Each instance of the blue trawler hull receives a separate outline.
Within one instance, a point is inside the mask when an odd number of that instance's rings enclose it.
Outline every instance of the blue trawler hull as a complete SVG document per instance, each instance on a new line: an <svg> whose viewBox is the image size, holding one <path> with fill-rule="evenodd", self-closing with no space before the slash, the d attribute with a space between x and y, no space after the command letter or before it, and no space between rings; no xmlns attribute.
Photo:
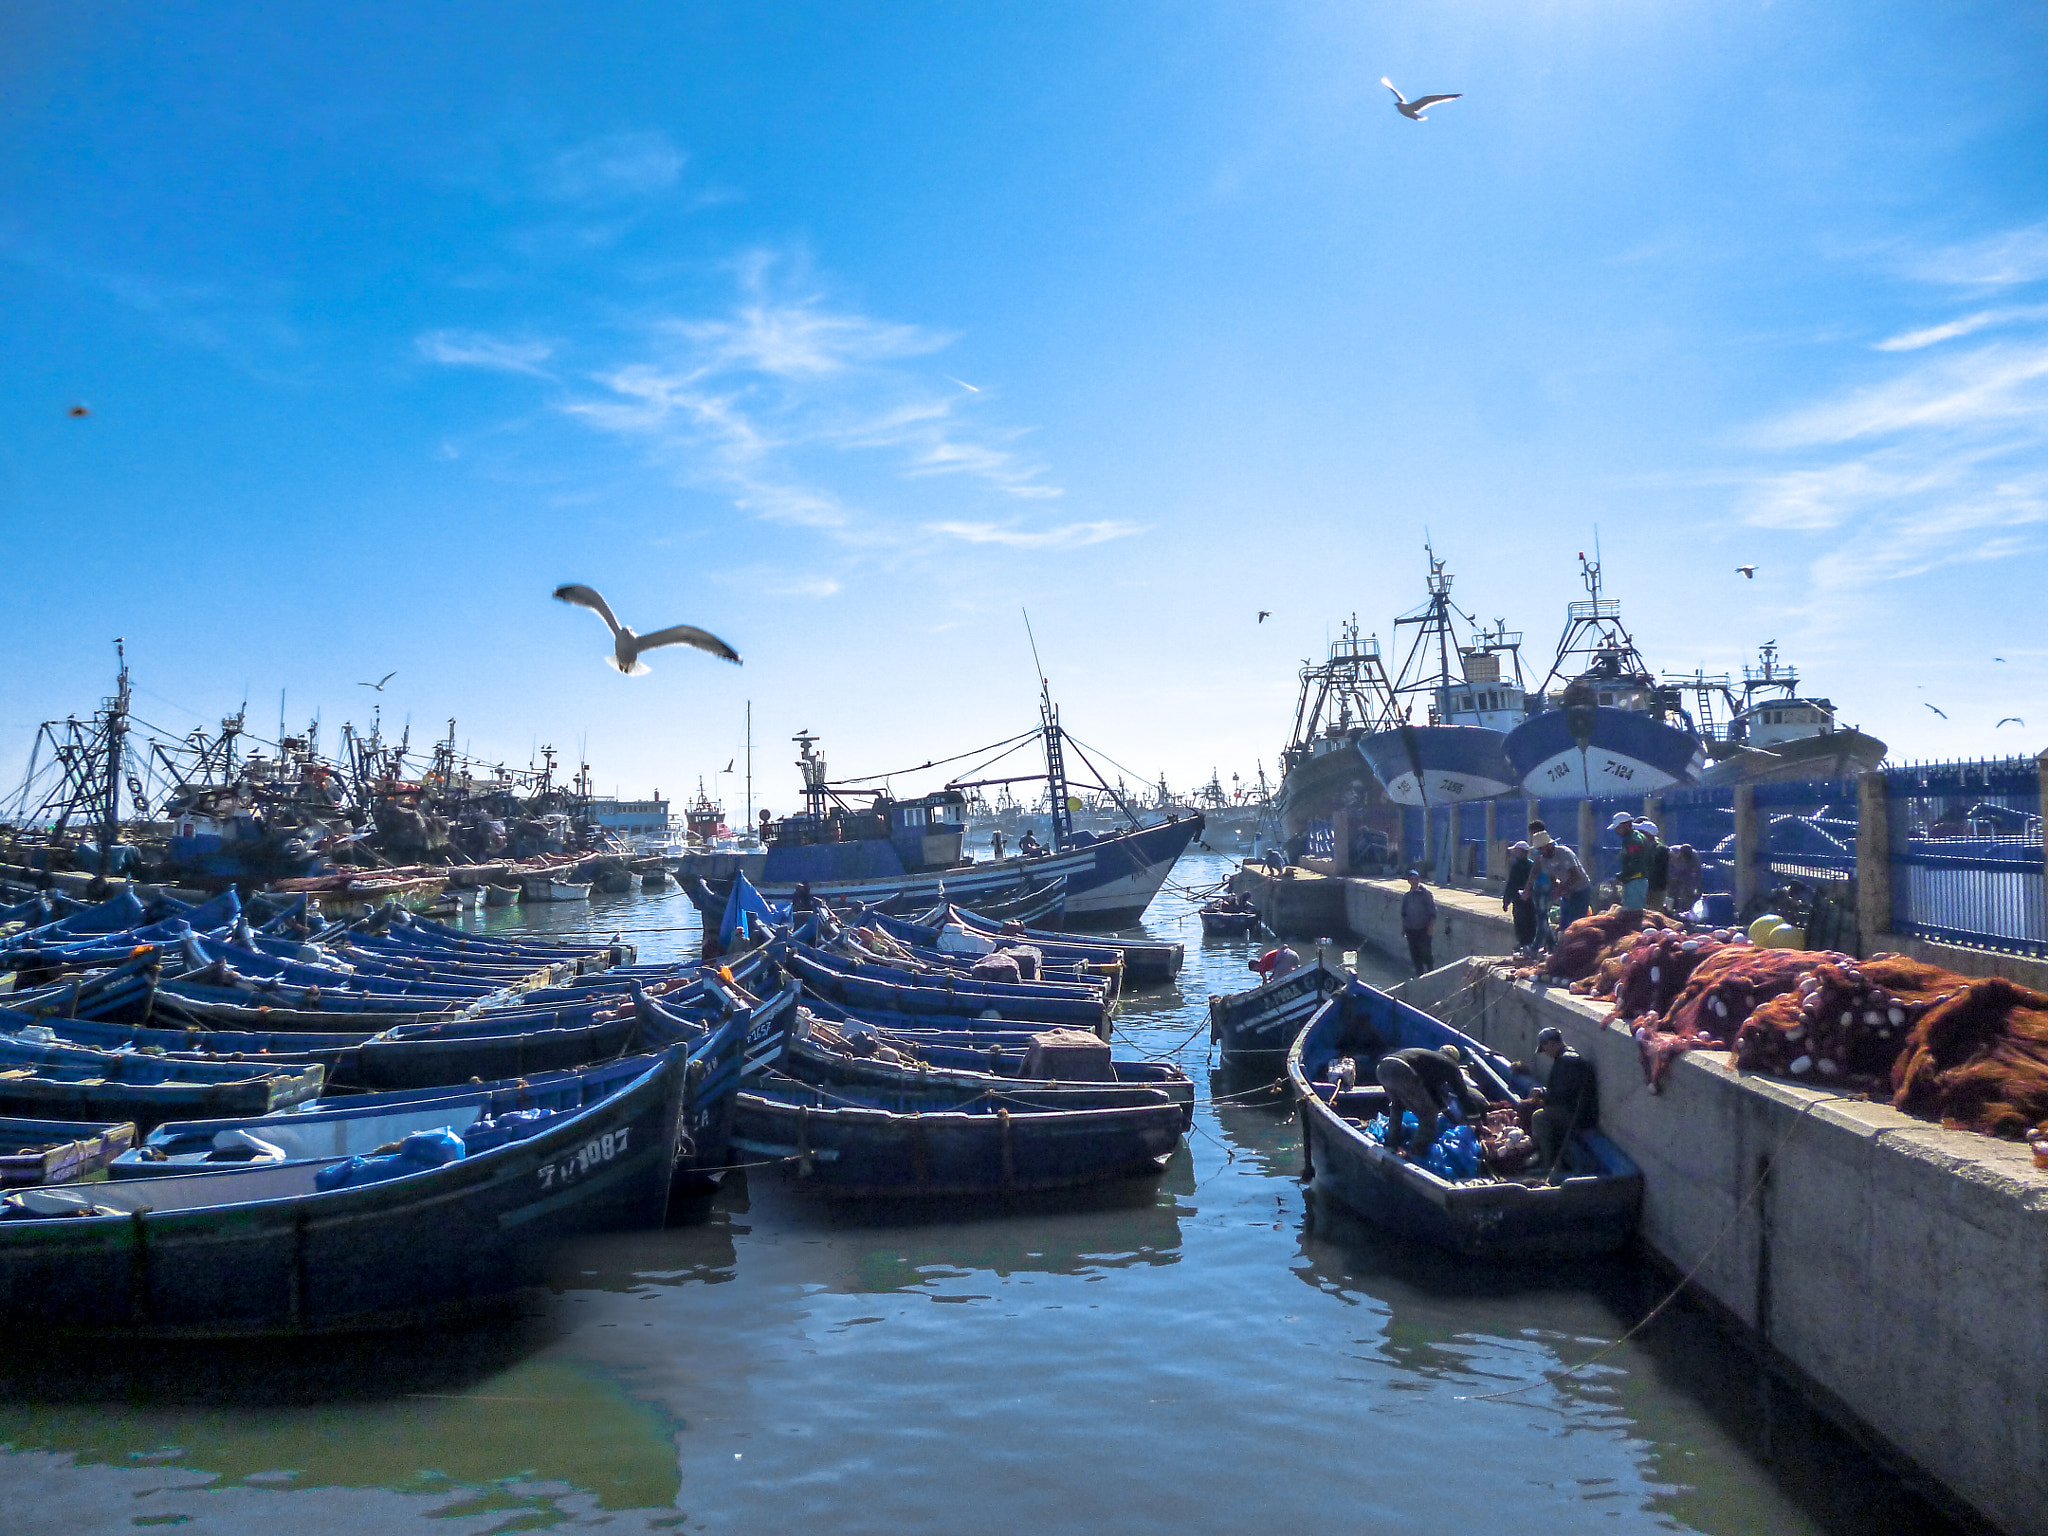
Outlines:
<svg viewBox="0 0 2048 1536"><path fill-rule="evenodd" d="M1604 706L1553 708L1529 717L1506 736L1502 750L1523 792L1532 797L1591 796L1650 792L1695 782L1704 762L1703 745L1694 730L1669 725L1645 713Z"/></svg>
<svg viewBox="0 0 2048 1536"><path fill-rule="evenodd" d="M1479 726L1441 725L1405 726L1364 736L1358 747L1394 803L1411 806L1440 805L1489 798L1514 791L1519 781L1503 753L1505 733Z"/></svg>
<svg viewBox="0 0 2048 1536"><path fill-rule="evenodd" d="M974 905L982 897L1013 895L1022 884L1040 884L1062 876L1066 881L1065 921L1069 926L1117 928L1139 920L1185 848L1203 831L1204 820L1198 815L1087 842L1052 854L964 864L914 872L883 875L854 874L807 879L812 896L836 905L881 904L900 896L913 903ZM823 850L849 849L847 867L857 869L891 851L886 840L868 840L862 844L820 845ZM776 877L773 862L755 886L771 902L789 901L795 893L795 880ZM721 917L725 888L706 886L704 896L685 885L708 917ZM720 904L718 913L709 910L712 901Z"/></svg>

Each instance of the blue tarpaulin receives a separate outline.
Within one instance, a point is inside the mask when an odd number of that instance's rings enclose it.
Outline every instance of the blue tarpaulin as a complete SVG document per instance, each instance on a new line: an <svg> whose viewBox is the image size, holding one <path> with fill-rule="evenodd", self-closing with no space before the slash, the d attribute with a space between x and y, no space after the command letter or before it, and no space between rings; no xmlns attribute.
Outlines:
<svg viewBox="0 0 2048 1536"><path fill-rule="evenodd" d="M750 921L756 925L788 921L789 908L787 903L770 904L752 885L743 874L736 872L718 933L721 946L730 946Z"/></svg>

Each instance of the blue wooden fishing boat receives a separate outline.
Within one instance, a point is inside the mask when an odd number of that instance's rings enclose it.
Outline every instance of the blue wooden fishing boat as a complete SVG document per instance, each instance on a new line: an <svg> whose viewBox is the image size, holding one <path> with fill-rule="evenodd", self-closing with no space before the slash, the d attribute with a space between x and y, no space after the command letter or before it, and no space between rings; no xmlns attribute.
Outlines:
<svg viewBox="0 0 2048 1536"><path fill-rule="evenodd" d="M154 1128L140 1144L113 1159L108 1171L114 1178L148 1178L228 1171L289 1163L325 1164L354 1155L368 1155L415 1132L446 1129L464 1137L467 1154L486 1149L471 1133L478 1122L505 1122L508 1117L579 1112L636 1080L658 1062L656 1056L636 1056L594 1067L478 1084L315 1099L276 1114L170 1122ZM494 1126L498 1140L511 1140L512 1125Z"/></svg>
<svg viewBox="0 0 2048 1536"><path fill-rule="evenodd" d="M733 1146L750 1157L780 1160L786 1176L799 1187L842 1196L896 1197L1004 1195L1156 1174L1178 1146L1183 1129L1180 1107L1158 1092L1150 1104L1128 1104L1129 1088L1072 1089L1051 1100L1022 1085L999 1097L895 1092L878 1088L819 1088L773 1075L738 1095ZM1109 1096L1104 1107L1069 1107L1091 1091Z"/></svg>
<svg viewBox="0 0 2048 1536"><path fill-rule="evenodd" d="M100 1122L132 1122L143 1132L167 1120L206 1115L266 1113L317 1095L325 1078L319 1064L291 1064L268 1068L259 1062L205 1062L102 1050L0 1035L0 1116Z"/></svg>
<svg viewBox="0 0 2048 1536"><path fill-rule="evenodd" d="M1387 1050L1456 1044L1473 1078L1491 1100L1526 1099L1538 1085L1489 1049L1421 1011L1355 979L1343 991L1325 1000L1293 1045L1287 1060L1287 1075L1299 1105L1314 1191L1395 1232L1473 1257L1586 1254L1607 1251L1626 1243L1635 1228L1642 1195L1641 1172L1619 1148L1597 1131L1575 1131L1566 1143L1559 1182L1551 1183L1541 1172L1508 1177L1483 1170L1472 1178L1450 1179L1388 1149L1366 1124L1390 1111L1389 1095L1376 1085L1373 1063ZM1373 1086L1343 1087L1326 1077L1343 1057L1355 1063L1357 1081Z"/></svg>
<svg viewBox="0 0 2048 1536"><path fill-rule="evenodd" d="M770 949L772 956L821 996L860 1012L870 1007L901 1013L1067 1024L1100 1032L1107 1028L1108 1011L1102 989L1070 987L1065 994L1052 989L1059 984L1014 984L983 982L951 974L922 975L875 965L857 966L791 941L778 940Z"/></svg>
<svg viewBox="0 0 2048 1536"><path fill-rule="evenodd" d="M1245 937L1253 933L1260 924L1256 910L1243 898L1231 897L1206 904L1199 910L1199 917L1205 937Z"/></svg>
<svg viewBox="0 0 2048 1536"><path fill-rule="evenodd" d="M19 1329L152 1335L205 1336L295 1334L419 1323L539 1280L555 1247L567 1237L610 1227L660 1225L680 1144L686 1056L677 1048L597 1104L491 1150L379 1182L320 1191L317 1165L306 1164L14 1192L0 1201L0 1306Z"/></svg>
<svg viewBox="0 0 2048 1536"><path fill-rule="evenodd" d="M133 1123L79 1122L23 1118L0 1118L0 1188L69 1183L103 1172L132 1145L136 1132Z"/></svg>
<svg viewBox="0 0 2048 1536"><path fill-rule="evenodd" d="M911 922L871 907L857 909L854 921L874 924L902 942L935 948L946 926L955 926L989 940L998 949L1027 945L1037 949L1049 964L1078 963L1100 968L1120 968L1123 980L1133 986L1171 983L1179 974L1184 958L1184 947L1178 943L1144 940L1077 939L1071 935L991 922L966 909L946 904Z"/></svg>
<svg viewBox="0 0 2048 1536"><path fill-rule="evenodd" d="M1282 977L1238 994L1212 994L1209 1000L1211 1042L1220 1046L1220 1062L1226 1069L1264 1069L1277 1077L1281 1073L1289 1046L1326 997L1344 989L1352 979L1348 972L1319 958Z"/></svg>
<svg viewBox="0 0 2048 1536"><path fill-rule="evenodd" d="M805 1010L786 1035L780 1067L785 1074L813 1084L838 1084L921 1092L952 1091L964 1099L984 1093L1002 1094L1020 1086L1056 1092L1074 1089L1096 1090L1113 1085L1134 1089L1132 1102L1150 1102L1142 1096L1154 1091L1163 1093L1182 1110L1184 1128L1193 1123L1193 1083L1174 1063L1119 1060L1110 1055L1107 1045L1085 1035L1093 1048L1075 1049L1079 1042L1030 1035L1022 1047L959 1045L925 1041L912 1034L832 1025Z"/></svg>

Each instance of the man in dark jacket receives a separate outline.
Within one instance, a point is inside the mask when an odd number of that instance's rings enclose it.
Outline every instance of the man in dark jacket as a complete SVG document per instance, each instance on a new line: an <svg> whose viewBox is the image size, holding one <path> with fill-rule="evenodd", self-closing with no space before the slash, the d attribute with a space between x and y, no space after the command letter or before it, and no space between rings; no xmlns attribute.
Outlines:
<svg viewBox="0 0 2048 1536"><path fill-rule="evenodd" d="M1376 1077L1392 1098L1384 1141L1389 1150L1400 1152L1407 1139L1403 1121L1404 1109L1415 1114L1418 1128L1411 1146L1414 1155L1426 1151L1438 1138L1438 1118L1455 1097L1469 1120L1486 1113L1487 1102L1466 1079L1461 1067L1461 1054L1454 1044L1435 1049L1413 1047L1384 1054L1377 1063Z"/></svg>
<svg viewBox="0 0 2048 1536"><path fill-rule="evenodd" d="M1560 1029L1546 1026L1537 1037L1537 1051L1550 1060L1543 1105L1532 1117L1531 1130L1546 1171L1555 1169L1572 1132L1595 1129L1598 1121L1598 1084L1595 1066L1567 1045Z"/></svg>
<svg viewBox="0 0 2048 1536"><path fill-rule="evenodd" d="M1409 888L1401 899L1401 925L1416 975L1420 976L1433 968L1433 927L1437 913L1436 904L1432 895L1423 885L1419 871L1411 868L1407 873Z"/></svg>
<svg viewBox="0 0 2048 1536"><path fill-rule="evenodd" d="M1503 906L1510 914L1514 924L1518 951L1529 949L1535 941L1537 918L1533 887L1535 869L1529 842L1517 840L1508 850L1510 859L1503 890Z"/></svg>

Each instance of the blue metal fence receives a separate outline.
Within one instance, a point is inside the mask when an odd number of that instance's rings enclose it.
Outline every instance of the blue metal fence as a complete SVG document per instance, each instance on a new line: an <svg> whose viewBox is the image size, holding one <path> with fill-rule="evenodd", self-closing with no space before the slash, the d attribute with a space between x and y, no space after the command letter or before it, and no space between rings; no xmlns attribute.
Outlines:
<svg viewBox="0 0 2048 1536"><path fill-rule="evenodd" d="M1916 766L1887 769L1893 932L2019 954L2048 955L2048 875L2044 863L2039 766L2031 759ZM1756 843L1749 882L1739 881L1734 788L1667 789L1660 799L1659 835L1667 846L1689 845L1700 855L1708 905L1733 916L1732 894L1744 884L1756 894L1754 910L1773 909L1802 920L1825 897L1848 919L1856 879L1860 812L1856 780L1752 785ZM1509 797L1494 802L1495 835L1502 846L1528 837L1532 809L1553 837L1576 850L1597 883L1616 878L1620 849L1607 827L1615 811L1643 812L1641 796L1592 800L1592 846L1581 847L1581 801ZM1448 852L1457 873L1496 878L1485 836L1486 803L1403 811L1400 858L1437 878Z"/></svg>
<svg viewBox="0 0 2048 1536"><path fill-rule="evenodd" d="M2048 932L2039 769L2030 759L1966 764L1919 765L1887 769L1892 877L1892 926L1896 932L2021 954L2048 955Z"/></svg>

